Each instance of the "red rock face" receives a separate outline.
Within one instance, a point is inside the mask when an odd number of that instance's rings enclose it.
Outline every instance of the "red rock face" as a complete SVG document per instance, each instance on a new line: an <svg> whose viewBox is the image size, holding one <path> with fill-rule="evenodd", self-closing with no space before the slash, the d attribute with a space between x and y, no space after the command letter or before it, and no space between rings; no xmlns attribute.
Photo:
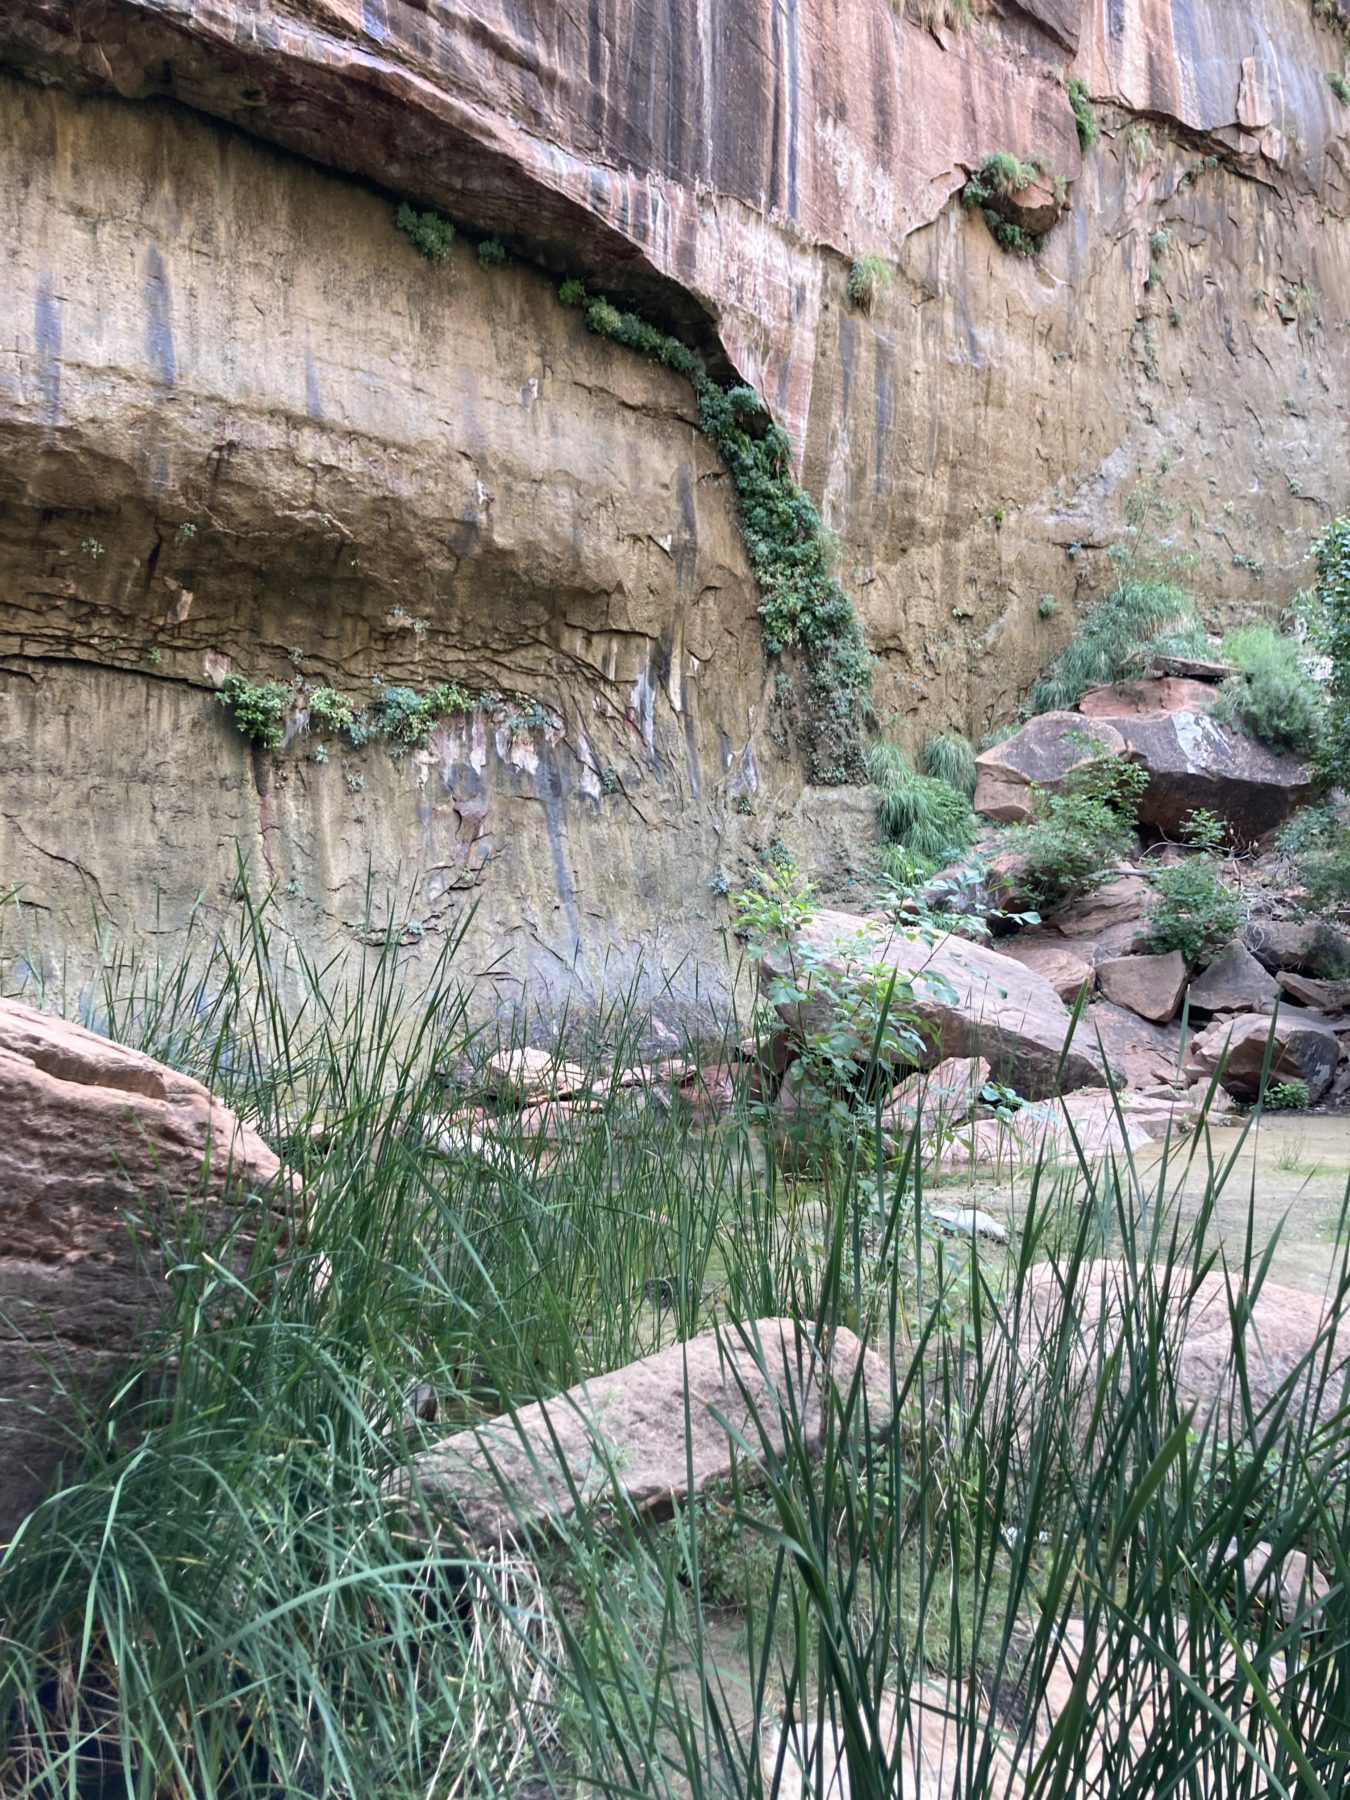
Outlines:
<svg viewBox="0 0 1350 1800"><path fill-rule="evenodd" d="M124 96L166 93L260 135L494 230L650 300L720 346L743 377L761 388L800 445L809 409L814 340L823 294L817 250L893 259L904 237L938 213L991 146L1040 147L1067 178L1078 174L1079 156L1073 117L1050 67L1073 37L1072 0L1047 0L1022 8L1022 39L938 37L905 20L892 0L781 9L720 0L696 10L678 0L619 0L602 15L541 0L453 0L431 8L411 0L203 0L189 8L158 0L91 0L73 21L67 0L20 0L0 26L0 54Z"/></svg>

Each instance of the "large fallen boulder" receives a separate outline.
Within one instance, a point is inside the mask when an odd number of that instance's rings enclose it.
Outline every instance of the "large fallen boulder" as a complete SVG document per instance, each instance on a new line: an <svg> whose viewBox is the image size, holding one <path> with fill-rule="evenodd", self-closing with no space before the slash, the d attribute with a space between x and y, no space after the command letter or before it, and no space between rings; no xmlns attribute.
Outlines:
<svg viewBox="0 0 1350 1800"><path fill-rule="evenodd" d="M1096 966L1109 959L1144 953L1148 942L1148 914L1154 898L1152 885L1145 877L1131 869L1099 887L1076 896L1054 910L1053 928L1071 942L1071 947Z"/></svg>
<svg viewBox="0 0 1350 1800"><path fill-rule="evenodd" d="M1055 791L1072 769L1102 751L1122 753L1126 744L1119 730L1068 711L1048 712L1032 718L1012 736L976 757L977 783L973 806L979 815L1004 823L1021 822L1032 816L1032 786Z"/></svg>
<svg viewBox="0 0 1350 1800"><path fill-rule="evenodd" d="M674 1345L497 1420L461 1431L415 1457L408 1471L395 1478L392 1490L429 1534L446 1525L485 1547L562 1524L578 1511L622 1503L638 1513L657 1516L753 1459L762 1437L780 1457L790 1428L811 1451L823 1444L836 1394L847 1394L857 1376L860 1400L865 1393L869 1429L883 1431L890 1420L890 1375L884 1363L845 1328L835 1329L827 1355L813 1341L809 1326L793 1319L766 1318Z"/></svg>
<svg viewBox="0 0 1350 1800"><path fill-rule="evenodd" d="M1232 1012L1253 1011L1278 999L1281 991L1279 985L1242 943L1234 942L1225 947L1189 985L1189 1006L1207 1012Z"/></svg>
<svg viewBox="0 0 1350 1800"><path fill-rule="evenodd" d="M0 1000L0 1221L0 1543L38 1499L56 1469L70 1412L61 1389L76 1388L92 1397L127 1364L163 1295L156 1237L190 1236L213 1244L224 1240L237 1206L274 1193L282 1170L277 1157L259 1137L198 1082L90 1031L15 1002ZM129 1214L149 1222L147 1234L132 1231ZM235 1252L246 1253L247 1240L235 1237Z"/></svg>
<svg viewBox="0 0 1350 1800"><path fill-rule="evenodd" d="M1176 838L1189 813L1205 808L1225 821L1236 839L1252 843L1284 822L1313 797L1312 770L1295 757L1275 751L1240 732L1233 731L1205 712L1188 711L1117 719L1114 724L1124 737L1127 755L1146 769L1150 779L1138 808L1138 820Z"/></svg>
<svg viewBox="0 0 1350 1800"><path fill-rule="evenodd" d="M1238 1100L1254 1101L1260 1097L1268 1043L1270 1048L1269 1084L1298 1080L1307 1082L1311 1104L1320 1099L1330 1086L1339 1060L1339 1045L1336 1032L1293 1007L1281 1010L1275 1018L1255 1013L1216 1021L1192 1041L1188 1051L1187 1069L1201 1078L1218 1074L1219 1083Z"/></svg>
<svg viewBox="0 0 1350 1800"><path fill-rule="evenodd" d="M951 1057L984 1057L997 1077L1032 1099L1107 1081L1101 1054L1081 1035L1066 1051L1072 1016L1045 979L1010 958L953 934L931 935L844 913L822 911L814 915L791 942L777 940L764 947L760 970L766 993L777 984L788 991L776 1007L785 1024L807 1032L824 1028L838 1009L838 983L848 973L870 968L893 971L910 992L897 991L897 1003L913 1011L930 1063Z"/></svg>
<svg viewBox="0 0 1350 1800"><path fill-rule="evenodd" d="M1182 1032L1179 1021L1160 1026L1101 998L1085 1009L1078 1022L1076 1037L1104 1051L1106 1061L1130 1089L1149 1089L1161 1083L1177 1082L1180 1071Z"/></svg>

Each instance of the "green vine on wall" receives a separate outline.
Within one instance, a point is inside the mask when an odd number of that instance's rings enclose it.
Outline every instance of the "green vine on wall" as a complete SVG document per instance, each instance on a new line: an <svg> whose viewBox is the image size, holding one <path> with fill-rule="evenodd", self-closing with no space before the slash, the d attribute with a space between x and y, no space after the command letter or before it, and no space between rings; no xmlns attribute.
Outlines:
<svg viewBox="0 0 1350 1800"><path fill-rule="evenodd" d="M373 681L371 697L365 704L327 685L306 688L300 680L255 682L236 672L226 677L216 698L230 713L237 730L250 741L273 753L283 748L288 720L304 712L309 730L345 736L354 748L383 741L395 757L426 746L436 725L446 718L471 712L482 702L454 683L439 683L422 693L405 685Z"/></svg>
<svg viewBox="0 0 1350 1800"><path fill-rule="evenodd" d="M792 471L790 439L772 420L764 400L749 386L724 387L709 376L700 357L689 345L601 295L590 294L583 281L571 277L560 284L559 297L565 305L582 308L587 329L686 376L695 391L702 431L721 453L733 481L747 550L756 581L763 642L769 656L799 652L800 738L810 780L825 786L865 782L863 751L871 701L873 663L856 609L834 571L834 546L811 496L798 484ZM435 261L444 238L428 230L430 215L402 207L395 218L418 248Z"/></svg>

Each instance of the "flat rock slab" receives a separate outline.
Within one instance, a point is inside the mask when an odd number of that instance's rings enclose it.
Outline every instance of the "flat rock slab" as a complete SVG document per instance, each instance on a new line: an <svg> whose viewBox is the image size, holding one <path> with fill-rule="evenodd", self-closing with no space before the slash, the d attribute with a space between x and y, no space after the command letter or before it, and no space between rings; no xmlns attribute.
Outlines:
<svg viewBox="0 0 1350 1800"><path fill-rule="evenodd" d="M1186 986L1187 967L1179 952L1174 951L1163 954L1147 954L1105 959L1096 965L1097 980L1107 1000L1157 1024L1167 1024L1175 1016Z"/></svg>
<svg viewBox="0 0 1350 1800"><path fill-rule="evenodd" d="M1159 1026L1105 999L1098 999L1085 1009L1079 1020L1076 1037L1104 1048L1107 1061L1130 1089L1140 1089L1178 1080L1183 1036L1179 1022Z"/></svg>
<svg viewBox="0 0 1350 1800"><path fill-rule="evenodd" d="M1336 1015L1350 1010L1350 980L1325 980L1280 970L1276 979L1281 990L1299 1004L1319 1009L1324 1015Z"/></svg>
<svg viewBox="0 0 1350 1800"><path fill-rule="evenodd" d="M1238 1012L1255 1010L1280 997L1281 986L1241 942L1233 942L1221 951L1189 985L1190 1006L1209 1012Z"/></svg>
<svg viewBox="0 0 1350 1800"><path fill-rule="evenodd" d="M913 990L904 1000L918 1015L920 1031L933 1058L984 1057L995 1075L1028 1097L1039 1098L1085 1086L1106 1086L1106 1072L1098 1050L1082 1033L1065 1052L1071 1025L1070 1013L1045 979L1007 956L951 933L932 937L850 914L822 911L814 915L790 945L780 940L765 947L761 964L766 981L791 978L802 997L779 1002L778 1011L786 1024L800 1030L822 1029L830 1020L829 980L866 967L895 971Z"/></svg>
<svg viewBox="0 0 1350 1800"><path fill-rule="evenodd" d="M48 1360L92 1394L126 1364L163 1296L156 1242L135 1242L127 1214L140 1215L169 1236L186 1219L218 1242L229 1228L229 1208L276 1189L282 1168L272 1150L199 1082L84 1028L13 1001L0 1000L0 1265L0 1433L0 1543L38 1498L58 1463L63 1410Z"/></svg>
<svg viewBox="0 0 1350 1800"><path fill-rule="evenodd" d="M1071 1006L1085 984L1091 993L1096 978L1092 964L1079 953L1079 947L1047 933L1027 932L1000 942L999 952L1039 975L1048 982L1062 1001Z"/></svg>
<svg viewBox="0 0 1350 1800"><path fill-rule="evenodd" d="M1155 676L1093 689L1085 693L1078 702L1079 711L1087 718L1111 720L1184 711L1205 711L1216 697L1214 688L1206 683L1183 677Z"/></svg>
<svg viewBox="0 0 1350 1800"><path fill-rule="evenodd" d="M488 1424L466 1429L418 1456L397 1486L401 1497L416 1496L425 1528L449 1522L481 1545L560 1525L580 1508L610 1505L617 1495L638 1514L658 1514L750 1461L743 1444L757 1451L764 1438L781 1454L788 1423L795 1419L810 1450L821 1446L835 1396L847 1395L857 1373L859 1409L866 1393L869 1429L883 1430L890 1417L890 1374L883 1362L846 1329L837 1329L827 1358L816 1349L806 1328L793 1319L766 1318L680 1343Z"/></svg>
<svg viewBox="0 0 1350 1800"><path fill-rule="evenodd" d="M1240 1334L1245 1352L1244 1376L1256 1416L1316 1351L1313 1367L1319 1378L1324 1355L1330 1376L1317 1412L1324 1421L1335 1417L1344 1402L1343 1386L1350 1374L1350 1341L1342 1324L1327 1347L1328 1309L1322 1298L1266 1280L1251 1303L1246 1326L1234 1324L1225 1276L1214 1272L1201 1278L1191 1294L1190 1282L1179 1277L1165 1309L1165 1322L1178 1348L1175 1365L1178 1407L1195 1407L1199 1420L1217 1410L1221 1418L1235 1394ZM1134 1318L1122 1297L1133 1290L1122 1263L1105 1258L1083 1269L1075 1298L1075 1316L1081 1337L1067 1373L1071 1385L1080 1374L1091 1371L1114 1350L1127 1312L1134 1328ZM1062 1273L1052 1262L1032 1267L1022 1288L1018 1362L1027 1372L1040 1369L1047 1334L1052 1342L1063 1317ZM1084 1404L1089 1412L1093 1395L1088 1392Z"/></svg>
<svg viewBox="0 0 1350 1800"><path fill-rule="evenodd" d="M882 1123L887 1132L909 1134L917 1122L920 1135L926 1135L944 1125L956 1125L968 1118L991 1074L989 1062L982 1058L950 1058L927 1071L916 1072L897 1085L882 1110Z"/></svg>

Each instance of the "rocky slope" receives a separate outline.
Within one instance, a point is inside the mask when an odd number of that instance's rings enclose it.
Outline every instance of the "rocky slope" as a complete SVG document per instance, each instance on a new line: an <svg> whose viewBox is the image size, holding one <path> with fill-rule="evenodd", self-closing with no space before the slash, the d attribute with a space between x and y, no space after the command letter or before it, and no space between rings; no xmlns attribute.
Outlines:
<svg viewBox="0 0 1350 1800"><path fill-rule="evenodd" d="M473 966L546 983L666 964L706 945L724 881L779 836L824 869L866 831L862 799L803 792L763 657L733 496L681 379L593 336L556 301L556 275L582 274L698 345L715 370L763 390L840 545L842 569L881 658L877 704L917 738L950 722L975 734L1006 713L1110 575L1105 553L1146 499L1147 530L1193 560L1192 580L1215 621L1288 598L1311 532L1345 501L1349 113L1326 80L1347 46L1299 0L1002 0L961 31L923 24L898 0L754 8L646 0L577 7L386 0L13 0L0 25L0 134L9 273L0 356L0 876L71 927L96 900L127 924L181 915L196 893L227 903L240 844L307 936L361 924L368 867L401 892L396 919L430 941L474 899ZM229 667L260 677L461 683L505 698L397 762L378 748L317 761L303 739L277 759L247 748L210 695ZM994 148L1041 155L1067 180L1068 209L1033 262L1006 255L956 194ZM448 273L419 259L390 221L402 196L504 240L512 261L482 270L466 243ZM1101 136L1082 156L1062 78L1072 72L1094 96ZM848 270L863 255L893 271L870 314L848 304Z"/></svg>

